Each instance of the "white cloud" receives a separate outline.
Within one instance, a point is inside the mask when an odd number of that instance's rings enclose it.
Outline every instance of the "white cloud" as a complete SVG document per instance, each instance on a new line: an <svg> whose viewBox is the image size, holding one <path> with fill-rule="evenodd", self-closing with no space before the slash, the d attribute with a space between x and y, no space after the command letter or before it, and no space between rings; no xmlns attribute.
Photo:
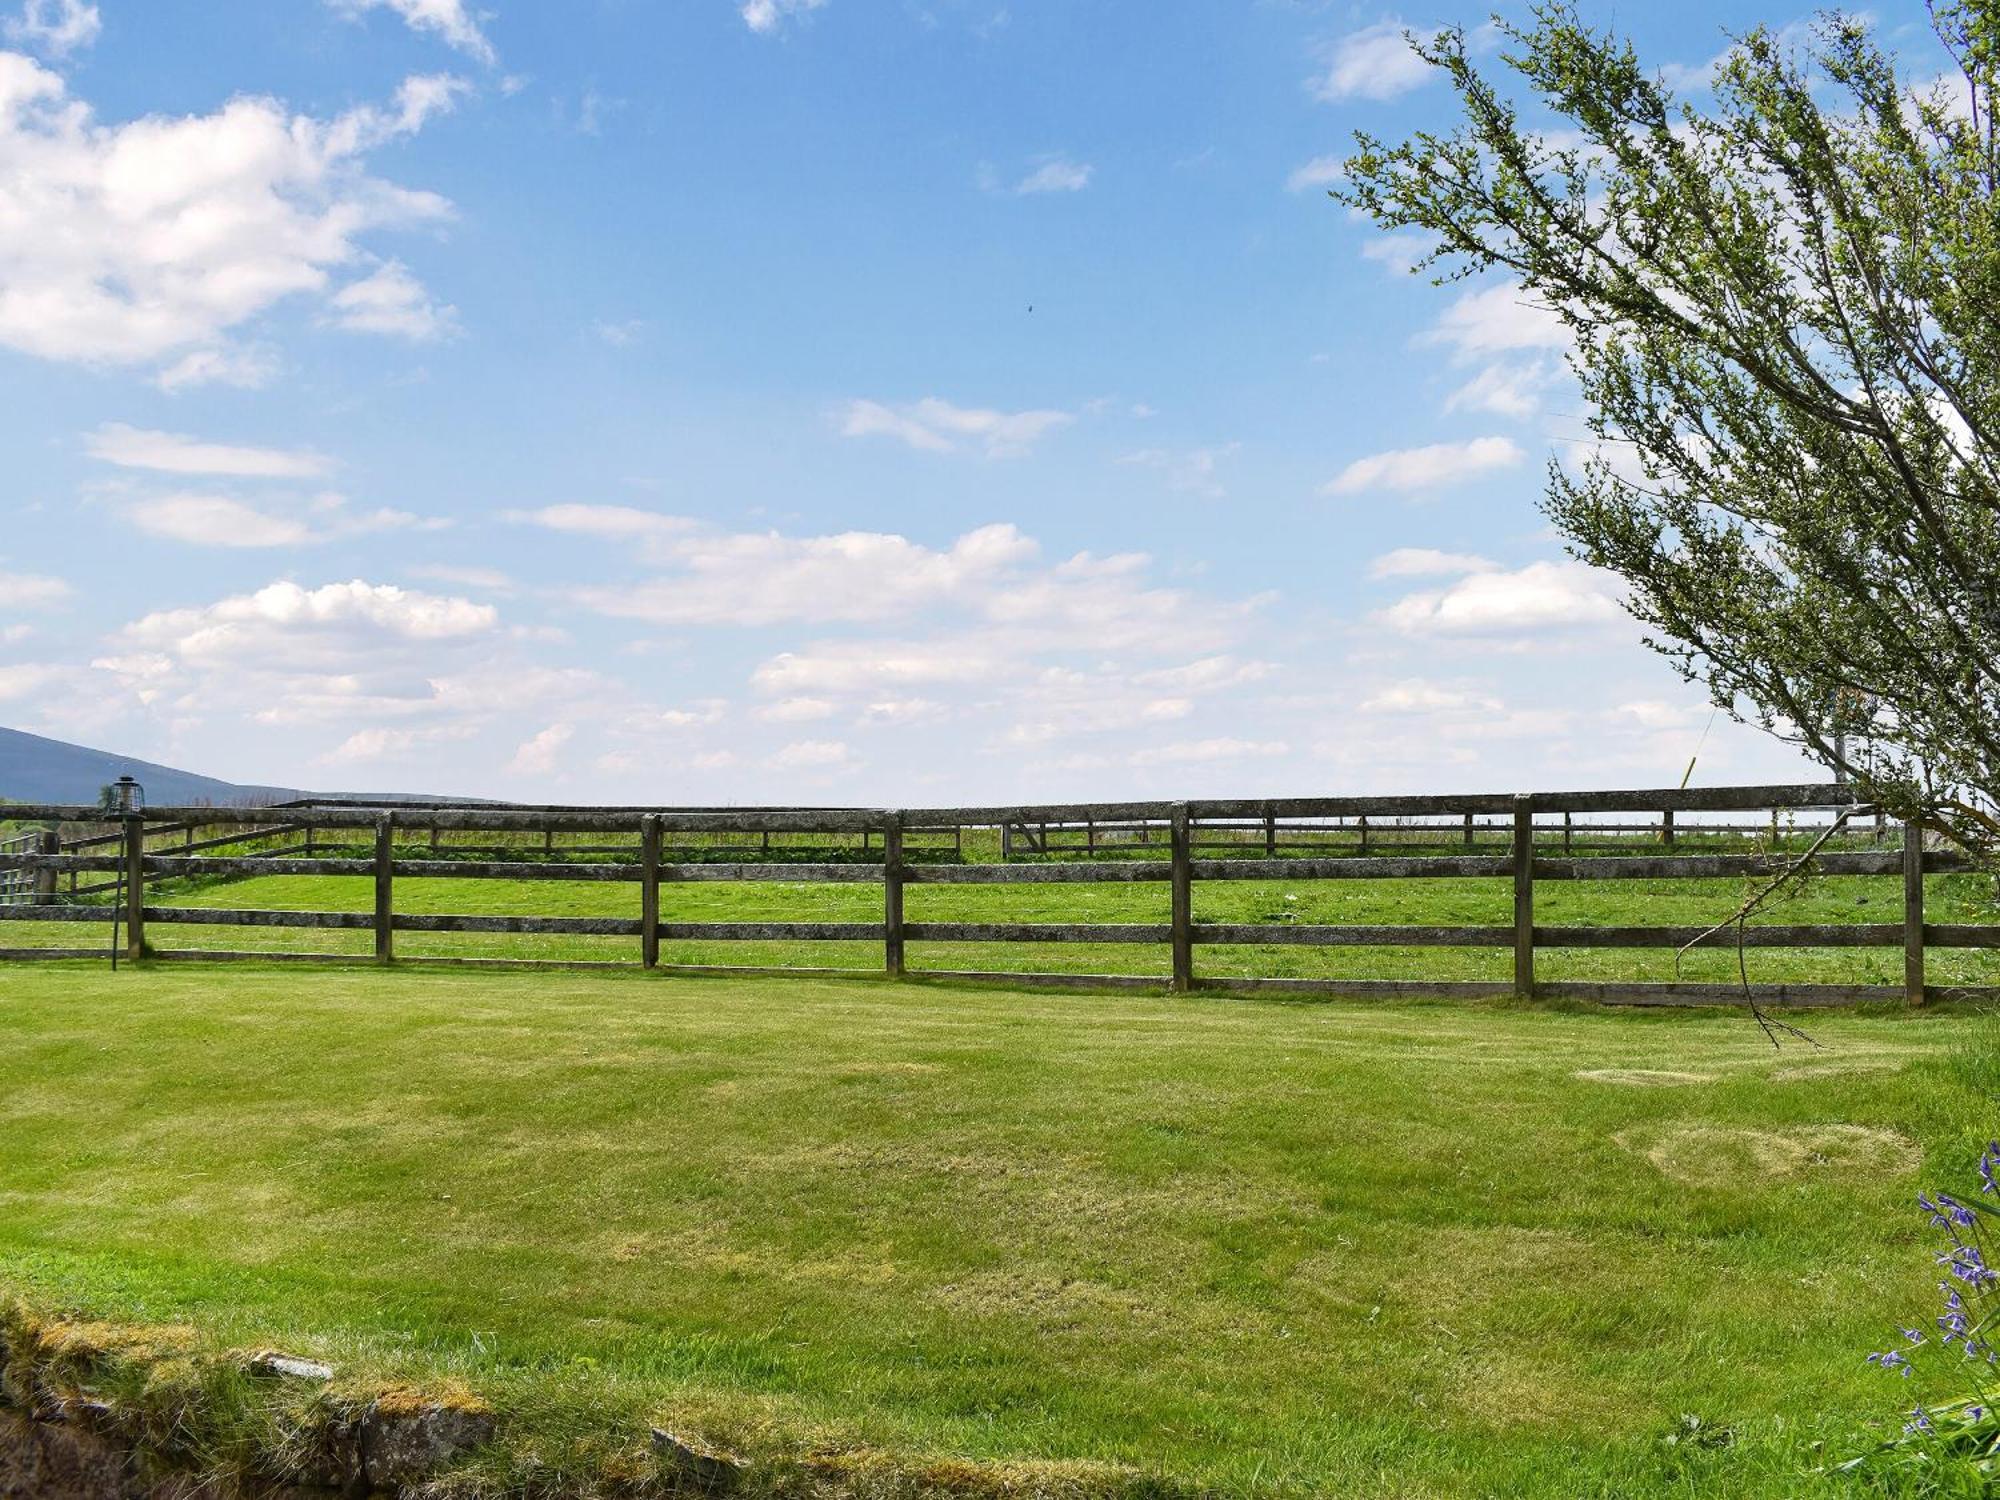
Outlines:
<svg viewBox="0 0 2000 1500"><path fill-rule="evenodd" d="M1502 706L1498 700L1482 693L1444 688L1422 679L1412 678L1388 685L1363 700L1359 708L1363 713L1406 714L1436 712L1497 712Z"/></svg>
<svg viewBox="0 0 2000 1500"><path fill-rule="evenodd" d="M752 674L752 686L763 692L781 694L859 696L910 688L983 683L1017 674L1021 658L1005 642L991 637L958 636L927 640L826 641L798 651L782 652L759 665Z"/></svg>
<svg viewBox="0 0 2000 1500"><path fill-rule="evenodd" d="M545 776L554 774L562 768L564 751L575 734L575 725L559 722L547 726L518 747L508 766L511 772L522 775Z"/></svg>
<svg viewBox="0 0 2000 1500"><path fill-rule="evenodd" d="M1385 489L1398 492L1420 491L1460 483L1522 463L1527 454L1509 438L1489 436L1458 443L1440 443L1417 448L1382 452L1351 462L1323 491L1330 495L1350 495Z"/></svg>
<svg viewBox="0 0 2000 1500"><path fill-rule="evenodd" d="M1376 619L1394 631L1414 637L1497 638L1570 630L1598 628L1626 621L1613 577L1574 562L1539 562L1511 572L1479 572L1466 577L1446 589L1411 594L1380 613Z"/></svg>
<svg viewBox="0 0 2000 1500"><path fill-rule="evenodd" d="M47 608L66 603L75 592L67 582L59 578L42 575L0 572L0 607L10 611Z"/></svg>
<svg viewBox="0 0 2000 1500"><path fill-rule="evenodd" d="M92 44L101 32L101 20L97 6L78 0L25 0L20 16L5 21L4 33L9 40L35 48L55 57L62 57L74 50Z"/></svg>
<svg viewBox="0 0 2000 1500"><path fill-rule="evenodd" d="M193 493L176 493L135 499L123 511L138 529L150 535L190 545L243 549L257 549L314 545L345 537L413 528L432 529L445 523L429 522L405 512L386 509L360 514L349 512L342 496L324 495L289 513L257 506L233 497Z"/></svg>
<svg viewBox="0 0 2000 1500"><path fill-rule="evenodd" d="M174 433L136 428L120 423L106 423L86 437L86 450L92 457L117 466L173 474L275 479L309 478L325 474L332 467L329 459L309 450L285 450L209 442Z"/></svg>
<svg viewBox="0 0 2000 1500"><path fill-rule="evenodd" d="M752 31L761 34L772 34L788 21L807 14L824 6L828 0L744 0L739 9L740 16Z"/></svg>
<svg viewBox="0 0 2000 1500"><path fill-rule="evenodd" d="M1570 333L1558 315L1546 305L1532 302L1520 284L1510 281L1462 294L1440 317L1436 325L1419 341L1449 345L1459 357L1474 358L1525 350L1564 350L1570 346Z"/></svg>
<svg viewBox="0 0 2000 1500"><path fill-rule="evenodd" d="M1399 231L1376 235L1363 243L1360 253L1364 259L1382 264L1398 274L1407 274L1435 245L1434 237L1424 231Z"/></svg>
<svg viewBox="0 0 2000 1500"><path fill-rule="evenodd" d="M1528 418L1539 409L1543 392L1553 378L1553 371L1545 362L1525 364L1498 363L1487 366L1451 394L1445 402L1444 411L1477 410L1515 418Z"/></svg>
<svg viewBox="0 0 2000 1500"><path fill-rule="evenodd" d="M401 262L390 259L366 277L348 284L330 298L331 321L349 331L390 335L418 342L434 341L458 331L456 308L437 302Z"/></svg>
<svg viewBox="0 0 2000 1500"><path fill-rule="evenodd" d="M450 212L444 199L367 176L361 165L366 153L415 129L440 105L435 85L409 84L393 110L366 105L326 121L288 113L273 99L239 95L214 113L97 124L86 104L69 97L63 79L18 53L0 53L0 159L6 170L7 211L0 215L0 344L52 360L129 365L168 361L171 374L184 379L203 370L186 356L225 345L225 335L288 297L323 295L333 274L360 256L359 237L375 229L438 220Z"/></svg>
<svg viewBox="0 0 2000 1500"><path fill-rule="evenodd" d="M157 611L127 626L120 637L130 645L165 652L185 662L214 662L254 659L344 663L352 652L384 643L446 642L489 634L497 627L498 616L491 606L356 580L309 589L288 581L271 584L253 593L229 597L207 606Z"/></svg>
<svg viewBox="0 0 2000 1500"><path fill-rule="evenodd" d="M192 351L154 375L154 385L170 393L211 383L244 389L259 389L268 384L278 373L281 364L275 353L266 348L220 345Z"/></svg>
<svg viewBox="0 0 2000 1500"><path fill-rule="evenodd" d="M1398 548L1372 559L1367 575L1372 579L1429 576L1448 576L1497 571L1499 565L1481 556L1423 548Z"/></svg>
<svg viewBox="0 0 2000 1500"><path fill-rule="evenodd" d="M354 17L372 9L385 8L392 10L414 29L435 33L450 46L488 65L497 63L497 53L463 0L334 0L336 7Z"/></svg>
<svg viewBox="0 0 2000 1500"><path fill-rule="evenodd" d="M668 515L625 506L571 503L552 506L529 512L506 512L504 518L517 523L536 525L549 530L604 539L664 542L698 529L701 524L688 518Z"/></svg>
<svg viewBox="0 0 2000 1500"><path fill-rule="evenodd" d="M1326 72L1314 82L1314 93L1324 102L1355 98L1379 101L1393 99L1430 81L1437 72L1414 51L1406 32L1427 40L1436 32L1411 28L1393 18L1348 34L1332 47Z"/></svg>
<svg viewBox="0 0 2000 1500"><path fill-rule="evenodd" d="M246 504L226 497L181 494L164 496L135 503L126 509L129 517L142 531L157 537L189 544L251 549L302 545L313 539L310 527L296 518L270 516Z"/></svg>
<svg viewBox="0 0 2000 1500"><path fill-rule="evenodd" d="M963 440L974 442L991 458L1021 455L1046 435L1075 421L1071 413L1049 410L1003 411L960 407L934 397L895 407L871 400L857 399L848 403L841 426L843 437L891 436L921 451L954 452Z"/></svg>
<svg viewBox="0 0 2000 1500"><path fill-rule="evenodd" d="M1015 185L1013 191L1018 195L1029 195L1078 192L1088 186L1094 171L1092 165L1075 162L1062 155L1054 155L1044 159Z"/></svg>
<svg viewBox="0 0 2000 1500"><path fill-rule="evenodd" d="M1329 187L1344 177L1344 159L1338 155L1320 155L1312 158L1291 172L1286 179L1286 190L1295 193L1311 189Z"/></svg>
<svg viewBox="0 0 2000 1500"><path fill-rule="evenodd" d="M795 619L811 622L893 620L974 589L989 590L1009 567L1035 555L1036 545L1012 526L979 526L941 551L885 532L841 532L835 536L781 536L775 532L717 532L686 524L635 533L648 539L648 555L675 567L671 575L625 586L587 586L571 592L575 601L601 614L659 624L730 624L757 627Z"/></svg>

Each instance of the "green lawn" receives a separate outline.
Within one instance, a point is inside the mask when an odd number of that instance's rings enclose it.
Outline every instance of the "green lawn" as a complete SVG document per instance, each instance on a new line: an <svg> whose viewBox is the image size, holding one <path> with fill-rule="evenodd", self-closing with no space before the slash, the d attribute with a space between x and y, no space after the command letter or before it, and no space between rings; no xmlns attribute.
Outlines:
<svg viewBox="0 0 2000 1500"><path fill-rule="evenodd" d="M611 1461L579 1433L639 1434L653 1421L762 1459L757 1485L777 1493L798 1454L866 1448L879 1493L930 1461L1090 1461L1083 1488L1338 1496L1779 1496L1844 1493L1806 1471L1897 1422L1911 1391L1861 1362L1934 1294L1916 1190L1961 1181L2000 1111L1963 1054L1992 1024L1963 1010L1813 1016L1822 1050L1772 1050L1746 1018L1439 1004L1380 1006L1081 996L864 982L422 971L47 967L0 969L0 1284L31 1303L129 1323L189 1323L220 1346L278 1346L334 1360L345 1382L462 1378L507 1415L492 1475L592 1473ZM1668 1442L1691 1413L1716 1443Z"/></svg>

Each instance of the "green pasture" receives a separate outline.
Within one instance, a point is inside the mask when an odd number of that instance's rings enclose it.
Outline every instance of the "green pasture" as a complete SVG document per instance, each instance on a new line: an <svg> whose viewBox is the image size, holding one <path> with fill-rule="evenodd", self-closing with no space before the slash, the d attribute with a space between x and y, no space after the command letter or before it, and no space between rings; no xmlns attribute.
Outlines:
<svg viewBox="0 0 2000 1500"><path fill-rule="evenodd" d="M1898 1424L1910 1390L1861 1363L1935 1294L1918 1188L1961 1185L1994 1123L1992 1023L1960 1007L1813 1016L1814 1046L1773 1047L1741 1015L1085 996L878 982L483 971L25 965L0 973L0 1289L28 1306L131 1325L189 1324L209 1347L276 1347L333 1361L343 1383L462 1381L502 1413L501 1437L459 1494L608 1493L656 1423L753 1460L753 1490L798 1494L797 1465L865 1453L850 1488L913 1495L947 1472L960 1492L1069 1493L1363 1496L1786 1496L1848 1493L1814 1471ZM354 887L298 881L253 894L338 904ZM1483 920L1492 896L1452 887L1433 908ZM1090 891L1094 914L1129 916L1149 895ZM823 914L826 893L777 889L789 912ZM532 894L582 903L619 892L545 884ZM1313 894L1372 915L1368 889ZM1692 896L1660 894L1679 921Z"/></svg>

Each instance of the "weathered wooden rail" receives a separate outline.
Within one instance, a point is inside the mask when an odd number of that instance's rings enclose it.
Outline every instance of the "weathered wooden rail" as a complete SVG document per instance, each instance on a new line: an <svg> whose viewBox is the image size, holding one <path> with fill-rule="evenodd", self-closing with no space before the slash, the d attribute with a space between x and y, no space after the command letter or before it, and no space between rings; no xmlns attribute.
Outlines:
<svg viewBox="0 0 2000 1500"><path fill-rule="evenodd" d="M1536 923L1536 886L1549 882L1776 875L1792 855L1774 844L1780 817L1810 810L1858 820L1854 842L1881 842L1881 819L1838 785L1669 790L912 809L606 809L435 804L290 806L256 815L241 809L146 809L110 834L0 853L0 874L33 882L34 903L0 906L0 923L111 919L111 907L68 904L55 891L60 875L103 874L122 886L125 956L356 963L352 955L152 949L149 931L179 926L369 931L376 961L478 965L579 961L396 956L397 933L564 935L637 940L626 966L718 973L726 966L661 964L663 942L863 942L881 945L885 972L1074 987L1159 986L1157 978L915 969L911 944L1080 944L1166 947L1172 989L1377 997L1543 995L1619 1004L1735 1003L1822 1005L1973 993L1926 985L1927 948L2000 948L2000 927L1925 922L1923 875L1965 868L1964 858L1903 827L1900 849L1834 847L1814 860L1821 876L1902 876L1905 908L1899 923L1755 925L1742 938L1756 948L1902 948L1903 984L1735 984L1541 980L1536 953L1553 949L1657 949L1735 944L1736 934L1676 926L1554 926ZM1514 919L1506 925L1319 925L1282 922L1196 922L1195 882L1444 879L1509 881ZM909 886L1098 883L1160 883L1170 888L1169 921L1142 923L906 921ZM1511 980L1461 981L1199 976L1196 950L1221 946L1511 949ZM395 911L398 878L637 882L638 917L419 914ZM661 890L678 882L857 882L883 886L881 920L680 922L661 918ZM359 876L373 879L373 910L340 912L175 906L152 899L162 880L255 875ZM1442 832L1505 828L1506 853L1396 852L1393 842L1335 844L1335 852L1282 853L1273 831L1345 820L1364 835L1372 818L1380 834L1420 822L1416 844ZM1750 852L1572 853L1581 833L1672 845L1676 817L1755 812L1767 821L1681 824L1682 833L1741 836L1771 828L1774 846ZM951 835L950 851L963 851L965 829L1036 830L1037 859L976 863L910 858L912 834ZM771 838L798 835L861 837L878 858L812 863L758 857ZM1065 850L1050 843L1050 831L1108 829L1143 838L1143 848ZM737 860L671 858L672 841L761 835ZM94 809L13 805L8 817L60 826L103 821ZM409 858L409 845L490 833L494 843L450 851L493 858ZM103 949L0 948L0 958L102 957ZM558 835L603 836L583 847L605 857L589 861L555 858ZM306 846L218 854L236 843L305 834ZM315 853L313 839L365 846L366 855Z"/></svg>

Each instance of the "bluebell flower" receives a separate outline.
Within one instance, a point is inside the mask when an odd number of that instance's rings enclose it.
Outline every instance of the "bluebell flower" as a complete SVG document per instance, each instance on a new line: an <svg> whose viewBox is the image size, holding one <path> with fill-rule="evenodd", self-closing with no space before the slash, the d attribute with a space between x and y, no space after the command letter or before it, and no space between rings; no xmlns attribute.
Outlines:
<svg viewBox="0 0 2000 1500"><path fill-rule="evenodd" d="M1912 1410L1911 1420L1905 1427L1905 1433L1920 1432L1928 1435L1934 1431L1930 1418L1920 1404Z"/></svg>
<svg viewBox="0 0 2000 1500"><path fill-rule="evenodd" d="M1893 1350L1867 1354L1866 1362L1877 1365L1884 1370L1898 1370L1906 1379L1911 1371L1910 1361L1900 1352Z"/></svg>
<svg viewBox="0 0 2000 1500"><path fill-rule="evenodd" d="M1984 1192L2000 1195L2000 1141L1994 1141L1989 1143L1981 1158L1978 1170Z"/></svg>

